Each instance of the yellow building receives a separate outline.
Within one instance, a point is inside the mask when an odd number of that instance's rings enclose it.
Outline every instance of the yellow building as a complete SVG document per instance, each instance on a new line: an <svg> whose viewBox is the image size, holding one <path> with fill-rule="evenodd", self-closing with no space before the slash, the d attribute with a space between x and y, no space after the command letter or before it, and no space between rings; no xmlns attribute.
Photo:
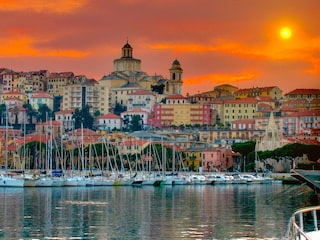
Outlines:
<svg viewBox="0 0 320 240"><path fill-rule="evenodd" d="M63 72L59 73L51 73L48 78L47 83L47 92L52 95L55 96L63 96L63 87L67 85L71 82L74 77L74 74L71 72Z"/></svg>
<svg viewBox="0 0 320 240"><path fill-rule="evenodd" d="M210 125L211 117L211 113L210 104L205 103L203 104L191 104L187 98L181 95L173 95L166 98L166 104L155 104L154 109L152 122L151 124L155 127L165 127L187 125Z"/></svg>
<svg viewBox="0 0 320 240"><path fill-rule="evenodd" d="M243 99L230 99L224 100L222 106L220 119L222 124L227 125L231 124L232 121L242 119L253 119L257 116L257 112L258 100L253 98L245 98Z"/></svg>
<svg viewBox="0 0 320 240"><path fill-rule="evenodd" d="M27 97L28 96L24 93L16 91L10 91L8 92L4 92L2 95L2 102L5 102L6 99L19 99L21 101L22 105L26 103Z"/></svg>
<svg viewBox="0 0 320 240"><path fill-rule="evenodd" d="M268 97L270 97L275 100L280 100L282 97L282 90L276 86L273 86L269 87L263 87L259 88L259 87L254 88L242 89L237 90L234 94L234 97L242 99L243 98L253 98L261 96Z"/></svg>

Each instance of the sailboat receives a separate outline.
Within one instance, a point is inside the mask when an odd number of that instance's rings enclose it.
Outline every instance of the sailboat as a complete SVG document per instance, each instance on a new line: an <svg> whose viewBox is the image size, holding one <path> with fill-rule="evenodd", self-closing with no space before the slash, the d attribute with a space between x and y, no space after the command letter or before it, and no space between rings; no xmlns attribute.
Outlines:
<svg viewBox="0 0 320 240"><path fill-rule="evenodd" d="M24 179L20 178L22 179L14 178L14 177L9 175L8 172L8 110L6 106L6 140L5 147L6 145L5 154L5 173L2 173L0 176L0 187L24 187Z"/></svg>

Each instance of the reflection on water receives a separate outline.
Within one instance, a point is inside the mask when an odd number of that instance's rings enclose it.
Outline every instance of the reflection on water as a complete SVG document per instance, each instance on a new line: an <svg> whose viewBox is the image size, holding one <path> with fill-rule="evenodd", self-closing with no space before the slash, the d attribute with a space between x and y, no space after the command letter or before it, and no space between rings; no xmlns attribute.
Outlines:
<svg viewBox="0 0 320 240"><path fill-rule="evenodd" d="M138 188L126 187L30 188L19 189L0 188L0 239L40 239L53 237L66 238L77 237L83 239L219 239L260 238L280 238L285 232L289 218L295 209L317 203L318 198L307 188L287 185L222 185L220 186L185 186L163 187L144 187Z"/></svg>

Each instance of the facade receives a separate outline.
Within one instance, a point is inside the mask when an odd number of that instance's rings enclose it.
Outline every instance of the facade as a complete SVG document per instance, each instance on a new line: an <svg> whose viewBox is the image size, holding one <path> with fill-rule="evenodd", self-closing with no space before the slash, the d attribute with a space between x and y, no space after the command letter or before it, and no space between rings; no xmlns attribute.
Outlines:
<svg viewBox="0 0 320 240"><path fill-rule="evenodd" d="M152 122L149 123L154 127L167 127L185 125L198 125L202 126L211 124L211 109L209 103L197 104L191 104L188 99L180 95L169 96L166 100L166 104L159 103L155 104L153 113Z"/></svg>
<svg viewBox="0 0 320 240"><path fill-rule="evenodd" d="M111 132L116 129L118 130L122 129L122 122L121 117L112 113L109 113L99 117L98 122L98 129L101 130L106 130L109 132Z"/></svg>
<svg viewBox="0 0 320 240"><path fill-rule="evenodd" d="M138 90L136 91L128 94L128 99L127 110L129 111L137 109L142 109L150 113L153 109L154 105L156 101L156 96L151 91L143 90Z"/></svg>
<svg viewBox="0 0 320 240"><path fill-rule="evenodd" d="M87 105L90 106L90 113L92 114L96 112L96 111L100 111L99 94L100 96L99 89L99 85L94 82L93 83L75 84L65 85L67 86L62 87L63 99L63 110L70 110L81 109Z"/></svg>
<svg viewBox="0 0 320 240"><path fill-rule="evenodd" d="M288 100L291 99L302 99L309 100L309 101L313 99L320 99L320 89L296 89L292 91L291 91L283 96Z"/></svg>
<svg viewBox="0 0 320 240"><path fill-rule="evenodd" d="M47 89L48 93L54 96L63 96L63 87L67 86L72 80L74 78L74 74L71 72L57 72L55 73L50 73L49 77L48 75L47 85Z"/></svg>
<svg viewBox="0 0 320 240"><path fill-rule="evenodd" d="M253 119L256 117L257 111L257 107L258 101L254 98L244 98L242 99L231 99L225 100L223 101L223 105L221 113L221 122L225 125L230 125L232 121L242 119Z"/></svg>
<svg viewBox="0 0 320 240"><path fill-rule="evenodd" d="M233 166L233 160L232 151L226 148L224 148L218 147L220 148L205 149L202 153L202 159L201 163L202 171L210 172L211 171L216 171L223 172L227 171L227 169Z"/></svg>
<svg viewBox="0 0 320 240"><path fill-rule="evenodd" d="M53 111L53 97L50 95L42 91L36 91L32 93L30 98L29 101L30 104L34 110L38 111L40 105L47 105L50 110Z"/></svg>
<svg viewBox="0 0 320 240"><path fill-rule="evenodd" d="M266 97L270 97L275 100L279 100L282 99L283 95L282 94L282 90L276 86L272 86L270 87L260 87L245 89L240 89L235 92L234 95L235 98L240 98L238 99L247 98Z"/></svg>
<svg viewBox="0 0 320 240"><path fill-rule="evenodd" d="M55 113L55 120L60 122L64 127L65 130L68 131L72 130L74 127L74 121L73 116L74 110L64 110L56 112Z"/></svg>
<svg viewBox="0 0 320 240"><path fill-rule="evenodd" d="M17 99L21 100L21 104L23 105L23 104L27 103L27 98L26 94L20 92L14 91L6 91L8 92L3 92L2 97L2 102L5 102L6 99Z"/></svg>
<svg viewBox="0 0 320 240"><path fill-rule="evenodd" d="M305 110L305 111L294 112L289 114L283 118L283 127L284 135L289 136L294 136L299 134L303 134L310 135L310 134L313 129L319 129L320 127L320 110L315 110L309 111Z"/></svg>

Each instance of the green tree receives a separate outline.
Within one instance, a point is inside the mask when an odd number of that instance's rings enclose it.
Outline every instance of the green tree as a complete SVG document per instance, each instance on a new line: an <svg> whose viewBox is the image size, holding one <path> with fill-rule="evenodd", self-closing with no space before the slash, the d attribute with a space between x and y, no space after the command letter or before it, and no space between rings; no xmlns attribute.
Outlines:
<svg viewBox="0 0 320 240"><path fill-rule="evenodd" d="M13 110L12 108L12 113L14 114L15 118L15 125L19 124L18 123L18 118L19 110L18 106L14 106Z"/></svg>
<svg viewBox="0 0 320 240"><path fill-rule="evenodd" d="M6 109L6 105L5 104L1 104L0 107L0 125L4 125L3 120L4 118L3 117L5 113Z"/></svg>
<svg viewBox="0 0 320 240"><path fill-rule="evenodd" d="M33 122L33 117L37 115L37 113L32 107L30 104L25 104L23 106L26 110L26 114L27 114L29 121L30 126Z"/></svg>
<svg viewBox="0 0 320 240"><path fill-rule="evenodd" d="M130 122L130 131L138 131L142 129L142 119L140 115L133 115Z"/></svg>
<svg viewBox="0 0 320 240"><path fill-rule="evenodd" d="M75 129L81 128L81 124L83 124L83 127L86 128L93 129L94 119L94 118L90 113L90 107L88 104L81 109L75 109L75 110L72 117L75 121Z"/></svg>
<svg viewBox="0 0 320 240"><path fill-rule="evenodd" d="M116 102L114 110L114 114L119 115L123 112L125 112L127 109L127 107L123 105L119 104L121 103Z"/></svg>
<svg viewBox="0 0 320 240"><path fill-rule="evenodd" d="M53 113L50 109L46 104L40 104L38 110L37 120L40 121L45 122L52 118L53 118Z"/></svg>
<svg viewBox="0 0 320 240"><path fill-rule="evenodd" d="M60 111L60 107L62 99L62 96L54 96L54 99L53 104L54 104L53 108L53 112L55 112Z"/></svg>

